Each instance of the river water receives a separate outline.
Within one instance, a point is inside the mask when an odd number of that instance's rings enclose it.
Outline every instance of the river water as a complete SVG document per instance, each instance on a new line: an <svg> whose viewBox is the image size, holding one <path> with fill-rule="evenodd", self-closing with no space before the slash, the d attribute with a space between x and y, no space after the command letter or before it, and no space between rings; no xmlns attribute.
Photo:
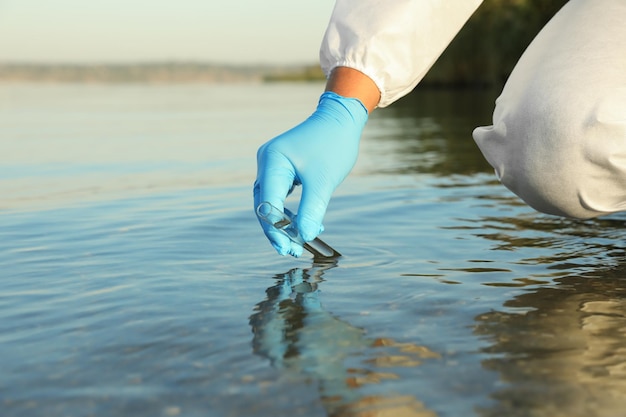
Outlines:
<svg viewBox="0 0 626 417"><path fill-rule="evenodd" d="M359 162L330 203L323 239L344 254L336 263L315 263L306 255L298 259L278 256L262 234L253 213L251 189L255 174L255 152L260 144L308 116L322 88L321 84L213 85L124 85L14 84L0 87L0 405L3 416L194 416L239 417L282 416L587 416L622 416L626 405L626 270L623 214L583 222L537 214L499 184L470 137L473 127L489 123L495 92L421 92L373 114L364 134ZM296 209L297 195L286 206Z"/></svg>

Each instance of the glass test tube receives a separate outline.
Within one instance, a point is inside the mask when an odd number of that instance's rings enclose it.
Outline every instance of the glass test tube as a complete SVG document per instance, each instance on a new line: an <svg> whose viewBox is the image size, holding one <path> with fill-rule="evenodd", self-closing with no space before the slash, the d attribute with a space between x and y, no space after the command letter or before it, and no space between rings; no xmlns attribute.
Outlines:
<svg viewBox="0 0 626 417"><path fill-rule="evenodd" d="M257 207L256 212L261 219L275 228L286 236L292 241L302 246L316 258L336 258L342 255L318 237L309 242L305 242L300 235L292 218L287 213L283 212L268 202L262 202Z"/></svg>

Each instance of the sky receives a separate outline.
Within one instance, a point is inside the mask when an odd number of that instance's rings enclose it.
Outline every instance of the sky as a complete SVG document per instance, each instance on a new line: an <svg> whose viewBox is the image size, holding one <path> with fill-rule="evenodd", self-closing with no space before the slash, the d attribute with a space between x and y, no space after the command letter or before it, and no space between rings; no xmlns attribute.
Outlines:
<svg viewBox="0 0 626 417"><path fill-rule="evenodd" d="M41 0L0 0L0 62L75 63L111 63L161 61L195 61L238 64L268 63L273 64L309 64L318 62L319 45L334 5L334 0L294 1L290 0Z"/></svg>

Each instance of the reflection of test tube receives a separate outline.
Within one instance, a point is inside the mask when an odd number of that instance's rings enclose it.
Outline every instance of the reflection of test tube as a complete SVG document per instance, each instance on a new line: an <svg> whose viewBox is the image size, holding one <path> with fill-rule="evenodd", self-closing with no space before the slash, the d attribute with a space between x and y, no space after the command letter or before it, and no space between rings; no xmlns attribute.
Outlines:
<svg viewBox="0 0 626 417"><path fill-rule="evenodd" d="M302 246L314 256L314 259L323 258L336 258L342 255L327 244L318 237L309 242L305 242L300 235L292 218L287 213L283 212L268 202L262 202L257 207L256 212L261 219L272 226L277 230L281 232L292 241Z"/></svg>

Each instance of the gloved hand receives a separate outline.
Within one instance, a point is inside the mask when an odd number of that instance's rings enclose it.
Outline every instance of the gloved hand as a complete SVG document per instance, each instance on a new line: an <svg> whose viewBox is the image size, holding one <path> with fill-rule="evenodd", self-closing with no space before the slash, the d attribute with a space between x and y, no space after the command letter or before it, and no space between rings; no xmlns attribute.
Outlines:
<svg viewBox="0 0 626 417"><path fill-rule="evenodd" d="M302 194L296 218L296 225L302 238L306 241L310 241L323 231L322 223L331 195L352 169L357 159L360 137L368 118L367 110L359 100L351 98L344 98L332 92L325 92L320 98L316 111L305 121L261 146L257 153L257 178L254 185L254 209L262 202L267 201L280 210L284 210L284 201L296 185L302 185ZM302 254L303 248L259 219L265 234L280 255L290 254L297 257Z"/></svg>

